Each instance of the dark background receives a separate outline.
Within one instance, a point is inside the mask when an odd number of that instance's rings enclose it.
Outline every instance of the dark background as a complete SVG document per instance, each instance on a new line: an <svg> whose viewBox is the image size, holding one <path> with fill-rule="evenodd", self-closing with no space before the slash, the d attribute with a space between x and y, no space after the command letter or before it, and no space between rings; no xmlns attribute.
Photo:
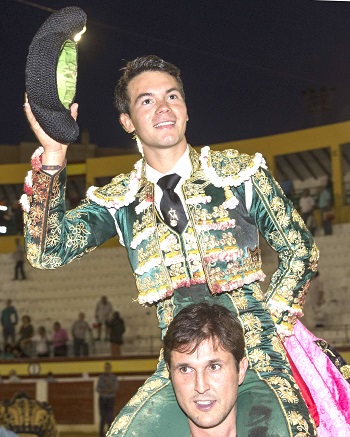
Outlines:
<svg viewBox="0 0 350 437"><path fill-rule="evenodd" d="M186 137L193 146L261 136L301 129L350 119L350 2L299 0L249 1L137 0L41 0L31 2L24 0L0 0L0 87L1 105L0 144L13 144L34 139L23 114L22 107L25 88L24 73L28 48L35 33L51 12L44 8L58 9L68 6L80 6L88 15L87 31L79 44L79 69L76 100L80 105L78 122L81 129L88 128L91 134L91 141L102 147L126 147L131 144L131 138L123 132L117 120L118 115L113 105L113 90L124 62L145 54L156 54L179 66L182 72L190 120Z"/></svg>

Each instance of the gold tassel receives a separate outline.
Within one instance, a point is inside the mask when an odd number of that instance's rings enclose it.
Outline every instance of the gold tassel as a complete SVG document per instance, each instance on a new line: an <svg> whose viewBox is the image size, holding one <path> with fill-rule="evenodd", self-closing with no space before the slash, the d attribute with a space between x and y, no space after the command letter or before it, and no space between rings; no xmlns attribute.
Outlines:
<svg viewBox="0 0 350 437"><path fill-rule="evenodd" d="M229 186L225 186L224 188L224 192L225 194L226 200L228 200L233 197L233 194Z"/></svg>

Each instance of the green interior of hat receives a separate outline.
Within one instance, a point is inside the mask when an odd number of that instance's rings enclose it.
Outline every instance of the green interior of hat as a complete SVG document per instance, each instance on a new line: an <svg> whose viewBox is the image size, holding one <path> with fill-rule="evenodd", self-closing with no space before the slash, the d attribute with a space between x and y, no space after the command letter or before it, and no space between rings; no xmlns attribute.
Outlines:
<svg viewBox="0 0 350 437"><path fill-rule="evenodd" d="M62 104L68 109L73 102L75 95L76 91L77 71L77 50L76 43L68 39L63 45L59 56L58 61L56 73L57 87L59 98Z"/></svg>

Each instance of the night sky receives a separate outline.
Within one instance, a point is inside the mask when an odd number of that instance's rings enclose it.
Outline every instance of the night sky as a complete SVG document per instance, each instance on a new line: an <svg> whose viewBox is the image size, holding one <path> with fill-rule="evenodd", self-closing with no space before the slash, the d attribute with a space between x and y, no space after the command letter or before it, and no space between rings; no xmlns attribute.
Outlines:
<svg viewBox="0 0 350 437"><path fill-rule="evenodd" d="M15 144L21 141L32 141L34 137L27 125L22 109L25 86L24 73L28 48L34 35L51 12L36 7L41 6L54 9L70 6L80 6L88 16L87 31L79 44L79 69L76 100L80 105L78 123L81 129L86 128L90 131L91 141L102 147L127 147L132 141L119 125L113 103L114 86L119 76L119 69L129 60L141 55L155 54L179 66L183 77L190 120L188 125L187 138L192 145L202 145L286 132L350 119L350 2L298 0L290 1L233 0L229 1L107 0L39 0L35 2L15 0L0 0L0 34L1 40L0 77L1 113L0 144ZM310 106L306 95L319 95L321 89L323 98Z"/></svg>

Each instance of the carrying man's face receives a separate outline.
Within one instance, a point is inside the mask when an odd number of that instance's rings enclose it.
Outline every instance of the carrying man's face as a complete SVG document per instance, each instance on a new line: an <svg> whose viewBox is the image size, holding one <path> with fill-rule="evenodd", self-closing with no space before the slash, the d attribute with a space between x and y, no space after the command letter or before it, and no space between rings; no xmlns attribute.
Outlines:
<svg viewBox="0 0 350 437"><path fill-rule="evenodd" d="M191 429L198 427L203 428L225 427L231 422L235 428L236 416L236 404L238 393L238 387L243 381L248 363L245 357L240 361L238 371L232 353L215 344L211 338L202 342L192 354L184 352L171 351L170 375L178 403L188 417Z"/></svg>

